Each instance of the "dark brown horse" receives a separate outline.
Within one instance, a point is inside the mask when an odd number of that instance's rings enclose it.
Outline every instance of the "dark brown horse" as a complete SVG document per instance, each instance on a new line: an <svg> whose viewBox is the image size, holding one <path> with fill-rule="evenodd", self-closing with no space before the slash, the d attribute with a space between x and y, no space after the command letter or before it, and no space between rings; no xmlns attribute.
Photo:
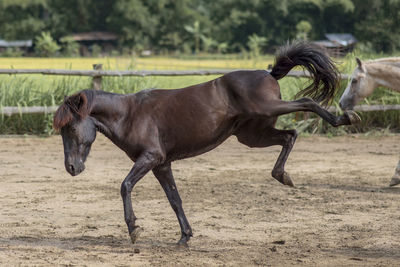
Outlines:
<svg viewBox="0 0 400 267"><path fill-rule="evenodd" d="M186 244L192 235L192 230L182 208L182 202L175 184L171 168L171 161L195 156L210 151L232 135L236 136L239 142L250 147L265 147L280 144L283 148L272 171L272 176L282 184L293 186L291 179L283 168L297 136L296 130L279 130L274 128L278 115L299 111L313 111L334 127L341 125L348 125L358 120L357 114L350 112L337 117L320 107L314 100L328 102L334 95L338 79L337 70L331 61L324 53L305 43L297 43L283 48L277 56L275 65L270 73L264 70L248 71L235 71L211 81L181 89L171 90L145 90L131 95L122 95L90 90L85 90L66 98L56 113L54 119L54 128L60 131L62 136L65 156L65 168L72 176L77 175L84 170L84 163L96 136L96 131L100 131L127 154L134 163L133 167L121 185L121 194L123 201L125 219L132 242L136 242L140 229L135 223L136 218L132 209L131 192L135 184L148 172L152 171L164 190L171 205L177 216L182 234L178 244ZM304 66L313 76L313 83L300 93L314 98L302 98L295 101L282 101L279 86L277 80L283 77L296 65Z"/></svg>

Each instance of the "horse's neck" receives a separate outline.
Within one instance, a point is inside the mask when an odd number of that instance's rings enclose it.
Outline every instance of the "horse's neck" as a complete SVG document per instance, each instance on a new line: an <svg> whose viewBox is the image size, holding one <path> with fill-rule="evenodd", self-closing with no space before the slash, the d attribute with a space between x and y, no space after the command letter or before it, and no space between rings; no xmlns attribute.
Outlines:
<svg viewBox="0 0 400 267"><path fill-rule="evenodd" d="M124 96L122 95L100 94L96 96L90 116L96 120L98 124L99 130L111 140L118 135L118 124L124 117L128 113L127 109L127 105L124 105Z"/></svg>
<svg viewBox="0 0 400 267"><path fill-rule="evenodd" d="M376 85L376 87L381 86L400 92L400 67L396 66L396 65L381 63L373 63L371 62L370 64L366 64L365 66L367 70L368 75L370 75L373 79Z"/></svg>

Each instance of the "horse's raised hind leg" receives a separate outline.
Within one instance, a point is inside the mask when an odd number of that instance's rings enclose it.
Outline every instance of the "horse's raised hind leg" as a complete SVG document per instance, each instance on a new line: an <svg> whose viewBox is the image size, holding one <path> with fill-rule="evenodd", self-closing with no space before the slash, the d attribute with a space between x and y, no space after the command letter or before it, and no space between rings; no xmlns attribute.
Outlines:
<svg viewBox="0 0 400 267"><path fill-rule="evenodd" d="M397 167L395 171L395 173L390 182L390 186L394 186L400 184L400 162L399 160Z"/></svg>
<svg viewBox="0 0 400 267"><path fill-rule="evenodd" d="M281 183L289 186L293 187L294 185L288 173L284 169L285 164L294 144L297 137L297 133L296 130L279 130L271 127L264 129L260 129L250 127L244 128L236 134L234 134L238 137L238 141L250 147L266 147L274 145L282 145L282 150L273 169L271 173L273 177Z"/></svg>
<svg viewBox="0 0 400 267"><path fill-rule="evenodd" d="M181 231L181 237L177 245L186 245L192 235L192 231L183 209L182 206L182 201L179 195L179 193L175 183L171 168L171 164L169 163L163 166L159 166L153 169L153 173L158 180L162 187L169 201L171 206L176 214L180 225Z"/></svg>
<svg viewBox="0 0 400 267"><path fill-rule="evenodd" d="M136 217L134 214L132 207L131 194L132 189L139 180L144 177L146 173L150 171L157 163L158 157L154 154L149 153L145 153L143 156L139 157L131 170L127 176L124 180L121 185L121 196L123 201L124 209L124 215L127 226L132 243L135 243L141 232L141 228L135 225Z"/></svg>
<svg viewBox="0 0 400 267"><path fill-rule="evenodd" d="M301 111L310 111L315 113L333 126L336 127L343 125L349 125L359 123L361 120L359 116L353 111L349 110L344 112L344 114L340 116L336 116L320 106L320 105L313 100L309 98L303 98L293 101L287 101L277 100L272 102L267 105L263 104L263 113L269 116L277 116L294 112Z"/></svg>

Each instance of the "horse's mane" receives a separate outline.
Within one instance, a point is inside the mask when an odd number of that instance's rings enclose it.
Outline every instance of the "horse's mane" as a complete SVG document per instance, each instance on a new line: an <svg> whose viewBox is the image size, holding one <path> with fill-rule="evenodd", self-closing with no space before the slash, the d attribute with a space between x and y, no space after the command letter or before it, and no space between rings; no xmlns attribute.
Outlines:
<svg viewBox="0 0 400 267"><path fill-rule="evenodd" d="M54 129L58 131L63 127L75 119L83 119L89 115L91 111L94 97L95 94L93 90L84 90L73 95L66 97L63 102L59 107L56 112L54 116L53 125Z"/></svg>

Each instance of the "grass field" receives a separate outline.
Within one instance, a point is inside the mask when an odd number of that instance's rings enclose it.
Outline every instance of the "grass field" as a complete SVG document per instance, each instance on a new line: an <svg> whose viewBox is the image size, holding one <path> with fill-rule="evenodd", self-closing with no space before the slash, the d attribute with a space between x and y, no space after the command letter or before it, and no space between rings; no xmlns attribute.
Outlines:
<svg viewBox="0 0 400 267"><path fill-rule="evenodd" d="M184 59L160 57L142 58L133 57L107 58L0 58L0 68L13 68L17 69L26 68L70 69L81 70L91 70L93 64L103 64L105 70L167 70L224 69L266 69L268 65L273 64L273 56L265 56L258 60L230 58L216 59ZM32 75L0 75L0 107L5 106L48 106L60 104L66 95L91 87L91 78L85 77ZM130 93L149 88L161 88L165 89L180 88L214 79L219 76L180 76L176 77L112 77L103 79L103 90L119 93ZM43 134L49 134L53 132L51 125L52 115L17 115L10 117L0 116L0 134L24 133ZM387 128L396 131L400 130L400 116L398 110L388 112L371 112L361 114L365 122L356 128L346 128L346 131L369 131L372 127ZM281 128L298 128L306 132L328 132L334 134L346 132L344 128L334 129L323 124L320 120L314 119L303 121L293 115L282 116L279 122ZM304 87L308 79L283 78L280 82L283 99L291 100L300 88ZM366 102L376 104L387 104L400 103L400 94L384 89L380 89ZM346 58L337 60L339 69L343 73L351 73L355 65L354 55L350 55ZM348 81L343 81L338 96L345 87Z"/></svg>
<svg viewBox="0 0 400 267"><path fill-rule="evenodd" d="M217 59L213 60L209 59L204 59L198 60L161 57L151 57L147 58L133 57L101 58L0 58L0 68L8 68L21 69L25 68L30 69L62 69L85 70L91 70L93 64L103 64L104 69L111 70L128 70L133 69L144 70L166 70L209 69L237 69L241 68L248 69L264 69L268 67L268 65L273 63L273 56L265 56L258 60L244 59Z"/></svg>

